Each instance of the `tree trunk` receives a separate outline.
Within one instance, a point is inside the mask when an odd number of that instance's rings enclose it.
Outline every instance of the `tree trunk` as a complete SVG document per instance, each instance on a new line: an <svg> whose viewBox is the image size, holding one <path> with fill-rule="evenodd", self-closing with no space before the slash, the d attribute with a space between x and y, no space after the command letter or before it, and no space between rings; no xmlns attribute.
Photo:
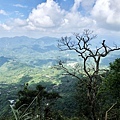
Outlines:
<svg viewBox="0 0 120 120"><path fill-rule="evenodd" d="M91 119L96 120L97 120L95 110L95 103L93 101L92 105L92 109L91 107L92 112L92 116L93 118Z"/></svg>

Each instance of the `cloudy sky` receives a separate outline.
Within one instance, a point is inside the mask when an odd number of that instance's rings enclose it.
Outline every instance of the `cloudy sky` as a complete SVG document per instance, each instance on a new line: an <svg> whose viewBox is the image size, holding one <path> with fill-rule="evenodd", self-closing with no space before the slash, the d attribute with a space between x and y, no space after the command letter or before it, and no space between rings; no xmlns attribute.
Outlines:
<svg viewBox="0 0 120 120"><path fill-rule="evenodd" d="M53 36L58 37L68 35L70 35L74 33L79 33L85 29L90 29L94 31L102 38L111 39L113 39L120 42L120 1L118 0L0 0L0 37L24 36L32 37Z"/></svg>

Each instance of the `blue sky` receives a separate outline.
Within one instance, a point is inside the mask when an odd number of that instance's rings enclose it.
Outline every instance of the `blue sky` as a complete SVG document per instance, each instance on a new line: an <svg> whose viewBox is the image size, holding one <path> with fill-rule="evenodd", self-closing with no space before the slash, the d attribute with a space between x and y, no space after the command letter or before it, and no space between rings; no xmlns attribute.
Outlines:
<svg viewBox="0 0 120 120"><path fill-rule="evenodd" d="M101 40L102 39L106 38L111 40L115 38L118 43L120 40L120 4L119 0L66 0L0 0L0 37L8 37L21 36L36 37L36 38L44 36L53 36L58 37L62 36L71 35L74 33L80 33L85 29L90 29L100 36Z"/></svg>

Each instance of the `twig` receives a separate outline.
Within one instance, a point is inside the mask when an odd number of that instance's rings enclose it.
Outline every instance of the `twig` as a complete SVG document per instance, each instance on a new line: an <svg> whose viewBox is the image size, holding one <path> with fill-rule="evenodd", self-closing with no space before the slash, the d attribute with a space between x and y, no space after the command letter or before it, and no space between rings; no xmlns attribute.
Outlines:
<svg viewBox="0 0 120 120"><path fill-rule="evenodd" d="M113 104L106 112L105 116L105 120L107 120L108 114L108 113L117 103L117 102Z"/></svg>

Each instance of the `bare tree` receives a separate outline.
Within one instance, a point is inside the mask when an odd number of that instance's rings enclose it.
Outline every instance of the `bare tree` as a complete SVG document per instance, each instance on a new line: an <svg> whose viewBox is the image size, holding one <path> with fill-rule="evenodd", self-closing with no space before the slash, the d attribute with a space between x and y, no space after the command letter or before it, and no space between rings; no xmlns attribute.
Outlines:
<svg viewBox="0 0 120 120"><path fill-rule="evenodd" d="M95 48L93 48L91 44L90 45L91 40L95 38L96 36L97 35L93 35L93 32L87 29L86 31L85 29L82 35L77 34L73 34L75 35L75 39L74 40L69 37L63 37L59 40L58 45L59 49L62 51L70 50L71 51L75 51L78 55L83 61L83 70L87 78L87 79L85 82L84 79L82 84L86 84L87 92L87 96L89 103L89 104L91 111L91 118L92 120L96 120L98 119L97 117L95 107L96 109L96 97L98 90L99 86L98 82L100 75L100 62L101 58L106 57L109 53L113 51L120 50L120 47L116 47L118 46L116 44L114 48L112 47L107 46L105 40L102 40L102 42L100 46ZM75 68L73 71L75 72L72 72L64 66L64 65L60 60L59 62L59 67L61 67L67 74L75 77L80 80L81 80L81 77L78 76L78 74L80 71L80 69ZM90 63L90 60L94 61L93 62L93 64Z"/></svg>

